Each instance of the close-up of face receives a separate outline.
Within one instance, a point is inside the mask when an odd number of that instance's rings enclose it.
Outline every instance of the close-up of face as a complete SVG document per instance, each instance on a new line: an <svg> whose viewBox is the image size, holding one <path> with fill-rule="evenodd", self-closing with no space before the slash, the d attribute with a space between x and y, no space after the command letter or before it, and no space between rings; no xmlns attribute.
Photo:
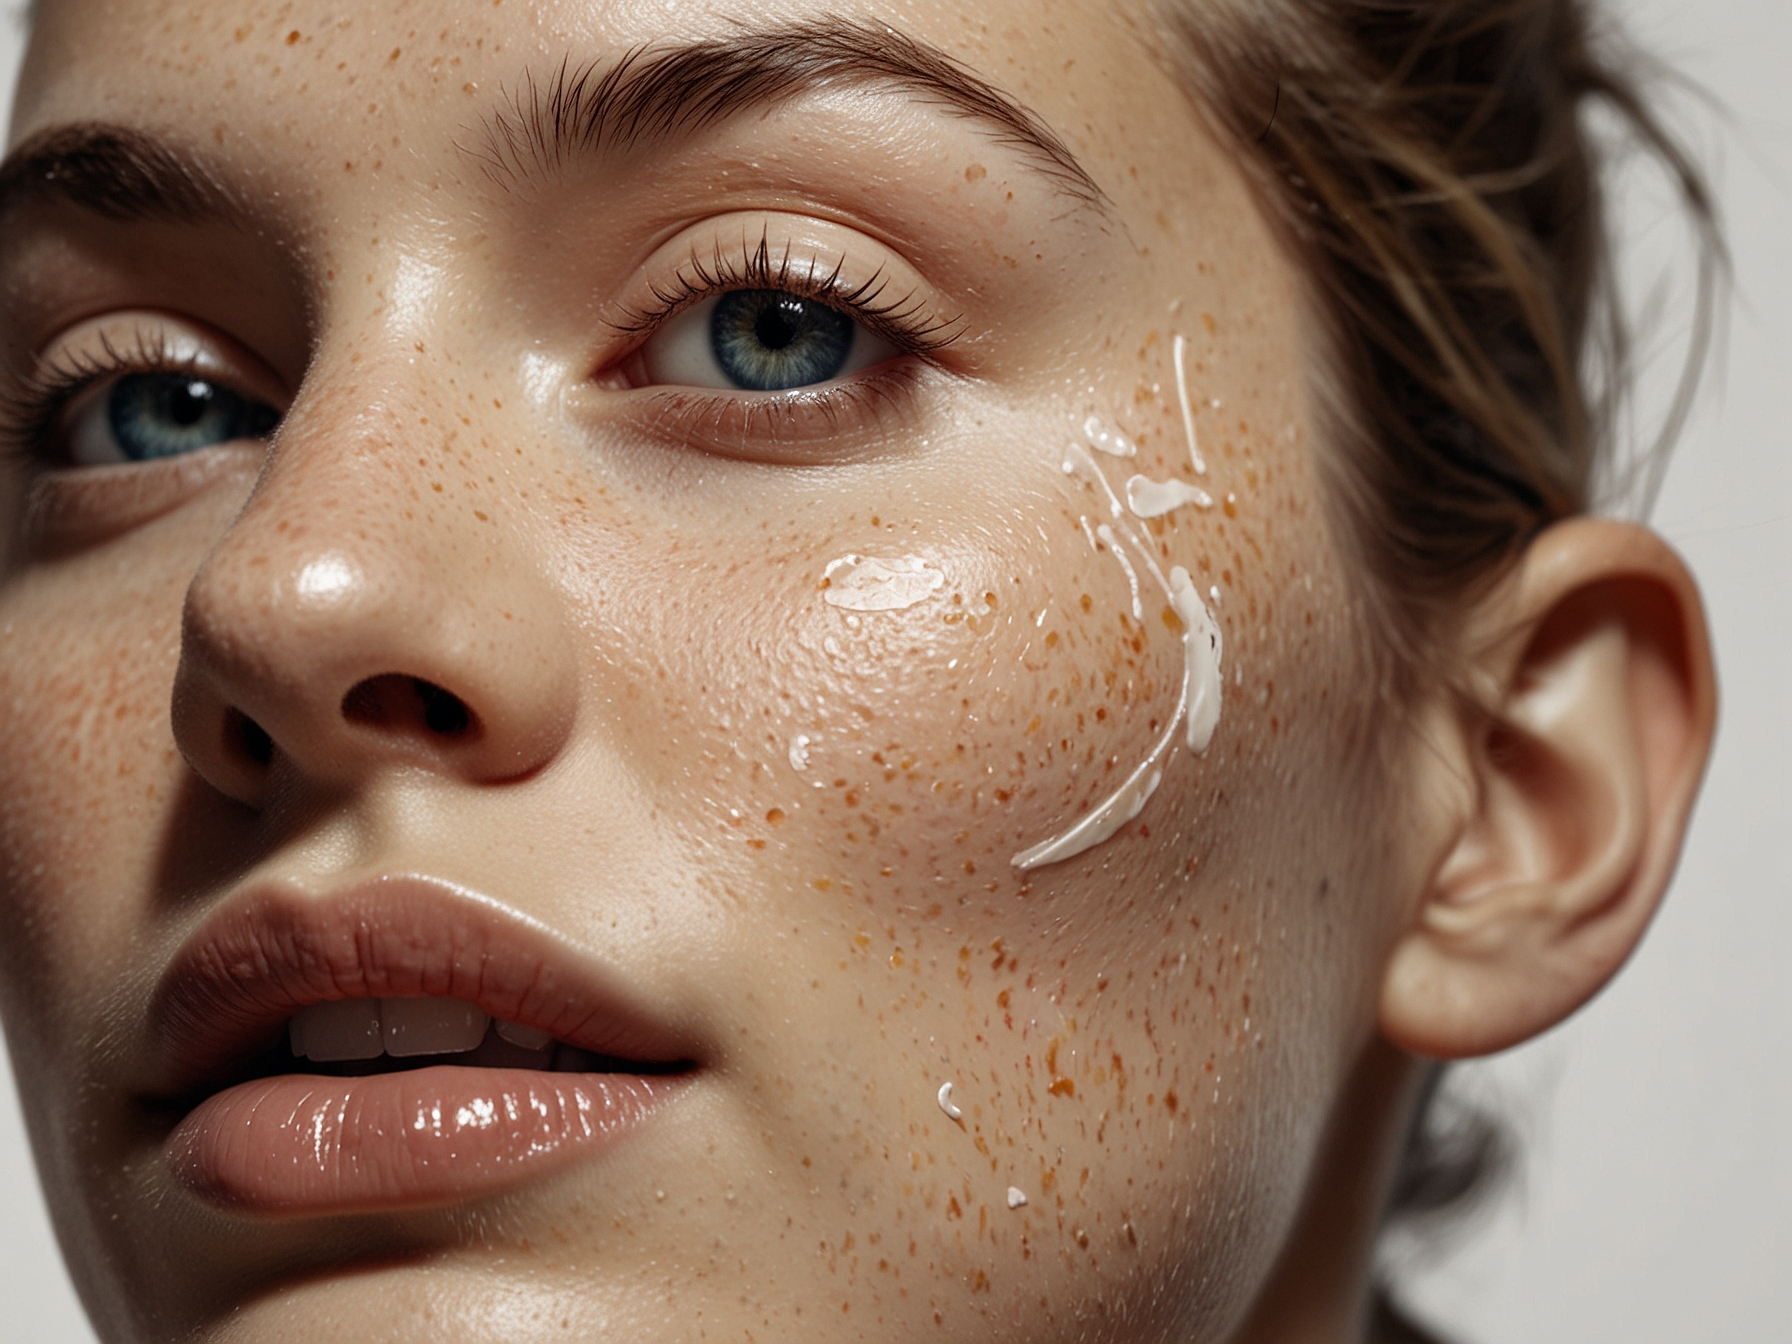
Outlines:
<svg viewBox="0 0 1792 1344"><path fill-rule="evenodd" d="M1529 1015L1475 1034L1423 996L1466 1003L1406 935L1435 890L1485 875L1478 788L1437 741L1466 742L1441 695L1389 712L1368 583L1328 491L1320 367L1303 276L1233 152L1151 53L1152 29L1093 4L676 7L639 3L121 5L65 0L38 13L1 180L8 556L0 584L0 967L8 1041L61 1241L106 1339L1228 1339L1257 1311L1353 1097L1403 1113L1411 1085L1367 1086L1381 1039L1437 1056L1492 1050L1569 1012L1624 955L1654 900ZM1692 705L1658 732L1674 762L1609 804L1621 868L1666 878L1675 840L1623 839L1631 812L1677 837L1710 728L1688 595L1663 618L1677 681L1582 640L1644 703ZM1558 620L1535 647L1582 647Z"/></svg>

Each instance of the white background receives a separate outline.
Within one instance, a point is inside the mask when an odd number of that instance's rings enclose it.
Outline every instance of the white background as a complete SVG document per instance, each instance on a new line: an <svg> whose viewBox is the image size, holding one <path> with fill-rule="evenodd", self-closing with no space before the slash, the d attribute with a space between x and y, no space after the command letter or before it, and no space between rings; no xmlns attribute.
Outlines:
<svg viewBox="0 0 1792 1344"><path fill-rule="evenodd" d="M1674 891L1642 950L1612 989L1562 1031L1478 1069L1470 1083L1495 1097L1525 1139L1525 1170L1487 1222L1439 1262L1407 1274L1407 1297L1462 1344L1666 1344L1792 1340L1792 998L1783 991L1792 962L1792 710L1792 417L1786 409L1792 359L1792 2L1774 0L1625 0L1620 10L1641 42L1712 93L1723 108L1684 121L1717 181L1735 261L1736 293L1723 362L1680 446L1654 521L1688 558L1706 590L1725 701L1717 753ZM0 1096L0 1338L46 1344L92 1341L54 1247L7 1072ZM1658 197L1634 193L1628 222L1645 257L1663 248L1652 221ZM0 20L0 89L9 92L20 37Z"/></svg>

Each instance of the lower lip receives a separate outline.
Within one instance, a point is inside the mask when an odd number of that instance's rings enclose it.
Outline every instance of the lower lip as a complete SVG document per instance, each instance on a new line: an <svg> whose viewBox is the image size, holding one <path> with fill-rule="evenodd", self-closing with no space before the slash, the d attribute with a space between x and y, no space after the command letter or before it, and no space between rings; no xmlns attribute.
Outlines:
<svg viewBox="0 0 1792 1344"><path fill-rule="evenodd" d="M163 1150L177 1179L208 1202L249 1212L295 1216L402 1208L464 1200L503 1192L598 1154L644 1122L683 1086L684 1078L437 1066L410 1071L353 1078L285 1074L232 1087L206 1100L177 1125Z"/></svg>

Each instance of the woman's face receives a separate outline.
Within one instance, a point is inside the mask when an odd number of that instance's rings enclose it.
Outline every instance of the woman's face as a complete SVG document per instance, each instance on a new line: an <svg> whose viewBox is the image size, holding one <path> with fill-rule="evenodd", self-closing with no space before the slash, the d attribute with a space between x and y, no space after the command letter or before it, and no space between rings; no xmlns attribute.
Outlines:
<svg viewBox="0 0 1792 1344"><path fill-rule="evenodd" d="M1232 163L1136 30L1100 4L762 4L745 13L639 3L111 5L65 0L39 18L1 189L10 551L0 595L0 942L8 1039L64 1243L101 1327L116 1337L297 1338L1217 1338L1239 1316L1279 1251L1328 1109L1373 1021L1374 971L1400 877L1366 759L1362 641L1316 487L1296 284Z"/></svg>

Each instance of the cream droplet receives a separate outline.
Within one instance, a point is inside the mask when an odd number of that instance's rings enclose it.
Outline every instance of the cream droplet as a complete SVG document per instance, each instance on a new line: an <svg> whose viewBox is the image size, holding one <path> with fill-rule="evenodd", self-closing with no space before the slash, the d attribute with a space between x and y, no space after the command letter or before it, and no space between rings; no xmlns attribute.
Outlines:
<svg viewBox="0 0 1792 1344"><path fill-rule="evenodd" d="M1009 1186L1007 1192L1007 1204L1010 1209L1016 1209L1026 1205L1028 1201L1026 1194L1017 1187Z"/></svg>
<svg viewBox="0 0 1792 1344"><path fill-rule="evenodd" d="M809 762L809 750L815 739L804 733L798 733L792 738L788 750L788 760L793 770L802 771L807 769Z"/></svg>
<svg viewBox="0 0 1792 1344"><path fill-rule="evenodd" d="M950 1119L957 1121L962 1119L962 1110L954 1104L951 1098L954 1085L950 1080L942 1084L937 1095L937 1100L940 1108Z"/></svg>
<svg viewBox="0 0 1792 1344"><path fill-rule="evenodd" d="M1160 517L1188 504L1193 504L1203 509L1211 509L1214 501L1205 490L1176 479L1159 482L1142 475L1134 475L1126 483L1126 496L1129 507L1136 516L1145 519Z"/></svg>

